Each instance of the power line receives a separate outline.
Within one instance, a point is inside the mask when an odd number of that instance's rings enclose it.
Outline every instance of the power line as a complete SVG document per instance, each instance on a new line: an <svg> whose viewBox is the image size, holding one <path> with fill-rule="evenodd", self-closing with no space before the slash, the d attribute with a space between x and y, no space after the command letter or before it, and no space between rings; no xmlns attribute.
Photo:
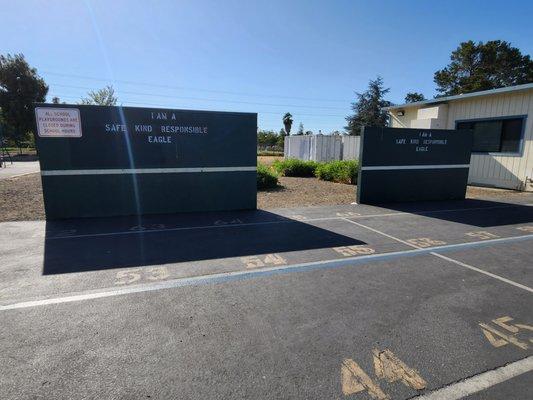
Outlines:
<svg viewBox="0 0 533 400"><path fill-rule="evenodd" d="M125 100L127 101L122 102L122 105L133 104L142 105L152 107L172 107L168 104L163 104L151 103L135 101L131 101ZM316 113L310 114L294 113L298 116L317 117L332 117L345 118L345 115L323 114L318 114ZM62 98L73 99L80 100L78 96L55 94L57 97ZM283 114L283 111L276 112L270 111L256 111L257 113L262 114L270 114L279 115ZM195 109L190 111L196 111Z"/></svg>
<svg viewBox="0 0 533 400"><path fill-rule="evenodd" d="M308 108L321 109L328 109L335 110L344 111L347 109L338 107L318 106L308 106L289 104L280 104L268 103L252 102L233 100L212 99L208 98L191 97L175 96L171 95L157 94L138 92L125 91L121 90L116 90L122 94L136 95L158 97L176 99L190 100L209 101L215 102L234 103L239 104L260 105L282 107ZM61 87L87 90L91 90L94 88L87 87L68 85L54 83L49 84Z"/></svg>
<svg viewBox="0 0 533 400"><path fill-rule="evenodd" d="M134 81L110 79L99 78L87 76L61 73L43 70L41 72L51 75L62 76L62 77L107 82L114 82L119 83L162 88L182 90L191 90L203 92L217 93L246 96L257 97L278 98L304 100L328 102L348 103L352 100L327 99L321 98L312 98L277 95L270 95L251 93L216 90L198 88L182 86L174 86Z"/></svg>

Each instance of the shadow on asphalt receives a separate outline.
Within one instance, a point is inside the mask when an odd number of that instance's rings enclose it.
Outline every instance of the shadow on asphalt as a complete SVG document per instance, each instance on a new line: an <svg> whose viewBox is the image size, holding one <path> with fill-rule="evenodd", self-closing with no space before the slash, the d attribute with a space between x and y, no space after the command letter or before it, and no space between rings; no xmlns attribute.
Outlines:
<svg viewBox="0 0 533 400"><path fill-rule="evenodd" d="M422 214L423 216L440 220L487 228L497 226L529 223L533 222L533 207L524 205L476 199L466 199L441 202L412 202L375 205L389 210L401 212Z"/></svg>
<svg viewBox="0 0 533 400"><path fill-rule="evenodd" d="M218 213L158 215L150 216L47 221L43 271L44 275L183 262L220 259L224 258L307 250L364 244L364 242L301 222L261 210Z"/></svg>
<svg viewBox="0 0 533 400"><path fill-rule="evenodd" d="M128 267L208 260L297 251L366 244L362 241L262 210L247 211L199 213L102 218L94 218L47 221L43 271L44 275ZM533 223L533 207L494 201L468 199L456 201L383 204L378 206L390 211L420 214L427 218L486 228L496 226Z"/></svg>

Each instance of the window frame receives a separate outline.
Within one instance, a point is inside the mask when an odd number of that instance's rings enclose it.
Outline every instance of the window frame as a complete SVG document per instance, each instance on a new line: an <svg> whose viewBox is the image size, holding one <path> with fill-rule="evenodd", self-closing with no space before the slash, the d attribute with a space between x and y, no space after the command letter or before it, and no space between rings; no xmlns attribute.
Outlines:
<svg viewBox="0 0 533 400"><path fill-rule="evenodd" d="M457 127L459 123L468 122L488 122L497 120L522 119L522 127L520 135L520 139L518 149L518 151L514 152L494 152L472 151L472 154L486 155L505 156L523 156L524 146L524 140L528 114L523 115L501 116L496 117L476 118L465 119L455 120L455 129L459 129Z"/></svg>

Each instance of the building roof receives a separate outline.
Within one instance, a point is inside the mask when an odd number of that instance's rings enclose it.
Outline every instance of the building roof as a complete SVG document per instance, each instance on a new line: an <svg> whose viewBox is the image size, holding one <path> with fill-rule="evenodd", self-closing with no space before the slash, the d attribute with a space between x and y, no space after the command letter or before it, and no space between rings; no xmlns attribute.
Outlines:
<svg viewBox="0 0 533 400"><path fill-rule="evenodd" d="M526 90L533 89L533 83L524 84L500 88L457 95L443 97L427 100L417 102L407 103L399 105L395 105L382 108L385 110L393 110L405 108L416 107L420 107L425 105L443 103L450 101L483 96L513 92L522 91Z"/></svg>

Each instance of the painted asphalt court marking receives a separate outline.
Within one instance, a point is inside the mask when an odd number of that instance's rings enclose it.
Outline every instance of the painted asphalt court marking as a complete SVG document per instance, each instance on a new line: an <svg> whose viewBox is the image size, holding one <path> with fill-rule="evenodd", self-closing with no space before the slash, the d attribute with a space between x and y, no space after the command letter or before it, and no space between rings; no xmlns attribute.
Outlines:
<svg viewBox="0 0 533 400"><path fill-rule="evenodd" d="M221 225L202 225L186 227L167 228L130 231L122 231L98 233L93 233L74 235L68 235L44 238L47 240L72 239L90 237L102 237L118 235L125 235L140 234L155 233L179 231L207 229L250 226L255 226L286 223L290 223L303 222L301 223L334 220L346 220L346 217L328 217L304 219L301 220L293 219L279 215L283 220L254 222L248 223L227 224ZM374 214L355 216L349 218L368 218L411 215L424 215L438 213L473 211L510 208L523 206L520 204L486 207L464 208L413 212L399 212Z"/></svg>
<svg viewBox="0 0 533 400"><path fill-rule="evenodd" d="M58 236L46 238L46 240L71 239L91 237L101 237L119 235L129 235L140 234L155 233L179 231L221 228L240 227L247 226L264 225L284 223L293 223L293 220L287 219L288 220L266 221L251 223L242 223L219 225L203 225L187 227L166 228L129 231L106 232L102 233L97 233L73 235Z"/></svg>
<svg viewBox="0 0 533 400"><path fill-rule="evenodd" d="M101 291L61 297L21 302L0 306L1 311L72 302L103 298L128 294L161 290L180 287L222 283L251 279L257 277L265 277L290 273L316 270L321 269L331 269L354 266L366 263L389 260L404 257L410 257L431 253L437 251L455 251L463 249L479 248L498 243L512 243L533 240L533 234L473 242L430 247L387 253L323 261L264 268L259 270L247 270L200 276L188 278L182 278L154 283L132 286L126 288ZM533 292L532 288L527 289Z"/></svg>
<svg viewBox="0 0 533 400"><path fill-rule="evenodd" d="M533 289L529 287L492 273L483 270L478 268L451 258L442 255L435 252L430 252L429 254L469 269L483 274L499 280L506 283L527 291L533 293ZM384 236L397 241L403 244L407 245L416 249L422 249L418 246L375 229L348 219L345 219L346 221Z"/></svg>
<svg viewBox="0 0 533 400"><path fill-rule="evenodd" d="M478 268L462 262L445 256L437 253L433 252L429 254L431 254L445 260L456 264L463 267L483 274L499 280L517 287L530 292L533 293L533 289L521 284L508 279Z"/></svg>
<svg viewBox="0 0 533 400"><path fill-rule="evenodd" d="M412 399L423 400L456 400L481 391L533 370L533 355L526 358L506 365L493 370L476 375L465 380L445 387L423 395L415 397Z"/></svg>
<svg viewBox="0 0 533 400"><path fill-rule="evenodd" d="M416 249L420 249L421 247L415 245L403 240L383 232L360 223L344 218L345 221L376 233L401 243Z"/></svg>

